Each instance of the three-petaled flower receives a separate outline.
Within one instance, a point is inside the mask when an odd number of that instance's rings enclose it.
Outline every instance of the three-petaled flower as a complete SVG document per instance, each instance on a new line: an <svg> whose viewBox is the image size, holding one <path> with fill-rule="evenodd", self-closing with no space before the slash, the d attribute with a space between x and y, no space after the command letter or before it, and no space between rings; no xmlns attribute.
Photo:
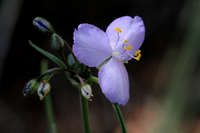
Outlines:
<svg viewBox="0 0 200 133"><path fill-rule="evenodd" d="M136 16L133 18L128 16L124 16L114 20L108 27L105 33L104 31L93 25L89 24L80 24L74 32L74 39L73 52L74 54L80 62L90 67L96 67L103 63L107 58L112 57L109 61L104 64L101 67L98 73L98 77L100 86L104 94L112 103L116 103L124 105L128 102L129 98L129 81L128 74L123 62L131 60L133 58L140 61L141 56L141 52L139 49L142 44L144 40L145 32L145 27L143 21L140 17Z"/></svg>

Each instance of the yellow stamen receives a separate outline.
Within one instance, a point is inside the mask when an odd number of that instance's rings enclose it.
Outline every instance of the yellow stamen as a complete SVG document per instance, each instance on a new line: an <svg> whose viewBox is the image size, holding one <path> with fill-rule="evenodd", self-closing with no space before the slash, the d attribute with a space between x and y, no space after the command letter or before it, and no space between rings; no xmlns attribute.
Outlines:
<svg viewBox="0 0 200 133"><path fill-rule="evenodd" d="M115 28L116 31L121 32L123 31L119 28Z"/></svg>
<svg viewBox="0 0 200 133"><path fill-rule="evenodd" d="M141 50L137 50L134 54L135 56L139 56L137 55L141 53Z"/></svg>
<svg viewBox="0 0 200 133"><path fill-rule="evenodd" d="M140 54L135 58L138 62L140 60L142 55Z"/></svg>
<svg viewBox="0 0 200 133"><path fill-rule="evenodd" d="M128 46L124 46L124 49L127 50L131 50L132 48L129 44Z"/></svg>
<svg viewBox="0 0 200 133"><path fill-rule="evenodd" d="M136 57L135 58L138 62L140 60L142 55L141 54L141 50L137 50L134 54Z"/></svg>
<svg viewBox="0 0 200 133"><path fill-rule="evenodd" d="M127 40L124 40L124 44L127 43Z"/></svg>

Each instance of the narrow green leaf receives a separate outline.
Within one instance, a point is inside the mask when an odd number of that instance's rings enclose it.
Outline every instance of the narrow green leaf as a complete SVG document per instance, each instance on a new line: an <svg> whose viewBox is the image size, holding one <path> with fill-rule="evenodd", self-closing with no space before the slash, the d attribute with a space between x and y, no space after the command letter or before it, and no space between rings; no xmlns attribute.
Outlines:
<svg viewBox="0 0 200 133"><path fill-rule="evenodd" d="M42 54L55 63L62 68L67 69L67 67L64 63L63 61L62 61L58 58L52 54L42 49L34 44L29 40L29 44L35 49Z"/></svg>

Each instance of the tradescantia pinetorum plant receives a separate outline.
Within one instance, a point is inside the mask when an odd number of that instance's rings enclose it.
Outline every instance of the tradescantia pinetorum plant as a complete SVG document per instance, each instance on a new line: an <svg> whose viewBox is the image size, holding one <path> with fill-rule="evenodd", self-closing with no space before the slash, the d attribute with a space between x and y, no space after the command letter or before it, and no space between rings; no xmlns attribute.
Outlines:
<svg viewBox="0 0 200 133"><path fill-rule="evenodd" d="M128 73L123 63L128 63L129 60L134 59L139 61L141 57L141 52L140 48L144 40L145 34L145 27L142 18L138 16L132 17L128 16L124 16L114 20L107 28L105 32L97 27L93 25L85 23L79 25L77 29L75 29L73 36L74 43L72 47L57 33L56 33L52 25L45 19L37 16L33 21L34 27L43 33L48 35L52 49L58 52L61 55L58 57L39 47L29 40L30 47L31 46L50 60L56 64L56 67L48 69L48 64L46 60L42 60L41 65L41 75L29 81L25 86L23 92L25 96L34 94L36 92L40 99L45 101L47 115L50 131L53 133L57 132L54 120L53 111L51 103L50 90L51 90L50 79L59 72L63 72L74 87L75 87L79 90L80 94L81 107L84 131L86 133L90 133L90 126L88 110L88 101L92 101L93 94L92 91L92 83L98 84L106 98L111 102L119 122L122 133L127 133L122 115L120 111L119 105L125 106L129 99L129 80ZM96 67L98 70L98 77L94 76L89 67Z"/></svg>

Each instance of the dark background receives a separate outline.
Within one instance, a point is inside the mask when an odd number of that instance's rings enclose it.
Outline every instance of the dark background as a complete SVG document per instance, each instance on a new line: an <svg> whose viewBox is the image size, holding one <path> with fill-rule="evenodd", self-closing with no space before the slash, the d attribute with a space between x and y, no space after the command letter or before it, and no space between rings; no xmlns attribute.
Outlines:
<svg viewBox="0 0 200 133"><path fill-rule="evenodd" d="M131 98L128 104L122 108L129 133L145 133L149 126L157 120L157 114L160 103L166 92L165 86L171 74L176 57L182 47L187 34L187 30L186 21L190 20L190 12L193 8L186 5L190 2L183 0L21 0L17 1L13 0L0 0L0 15L0 35L1 69L0 74L1 78L0 87L0 133L42 133L46 132L48 127L43 102L36 96L28 97L24 97L22 91L27 81L39 75L40 71L40 62L43 56L28 45L28 40L31 39L39 46L49 51L48 38L32 27L32 21L35 17L40 16L46 18L54 27L57 33L60 35L72 45L73 43L73 30L81 23L89 23L97 26L104 30L116 18L127 15L132 17L137 15L143 18L146 28L145 40L141 48L142 52L142 59L138 62L133 60L126 65L130 76L131 92ZM61 73L52 79L52 97L56 122L59 133L77 133L82 132L82 126L79 105L79 100L78 91L72 87ZM94 98L89 104L92 132L97 133L104 133L119 132L119 127L110 102L104 97L98 86L93 86ZM199 100L193 100L188 110L193 113L187 128L188 132L200 132L199 126L198 107ZM163 63L166 56L170 55L170 50L173 50L172 62L168 63ZM197 99L199 96L198 91L192 91L191 95ZM194 86L198 89L198 74L193 78L196 79ZM185 12L185 7L188 7L187 12ZM198 68L195 73L199 73ZM53 63L49 66L55 66Z"/></svg>

